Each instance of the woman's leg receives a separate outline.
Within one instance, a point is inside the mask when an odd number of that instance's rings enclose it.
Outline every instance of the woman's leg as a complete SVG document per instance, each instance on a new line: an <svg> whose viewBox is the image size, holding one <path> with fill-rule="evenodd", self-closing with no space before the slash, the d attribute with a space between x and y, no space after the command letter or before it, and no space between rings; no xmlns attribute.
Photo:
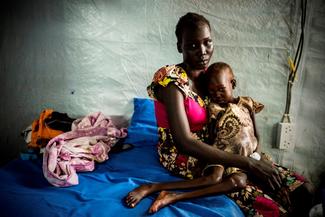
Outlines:
<svg viewBox="0 0 325 217"><path fill-rule="evenodd" d="M187 189L195 188L204 187L217 184L218 183L222 180L222 176L225 169L221 166L216 166L212 168L212 171L210 175L191 180L178 181L172 182L159 183L149 184L142 185L130 192L128 194L125 199L126 205L131 208L135 207L136 204L140 202L141 199L155 192L161 191L164 190Z"/></svg>
<svg viewBox="0 0 325 217"><path fill-rule="evenodd" d="M210 195L224 193L233 191L238 189L245 188L246 184L247 178L246 174L242 173L237 173L231 175L226 178L221 182L207 187L190 192L179 193L164 191L161 192L155 201L152 205L149 210L149 213L153 213L156 212L163 207L172 203L174 203L178 201Z"/></svg>

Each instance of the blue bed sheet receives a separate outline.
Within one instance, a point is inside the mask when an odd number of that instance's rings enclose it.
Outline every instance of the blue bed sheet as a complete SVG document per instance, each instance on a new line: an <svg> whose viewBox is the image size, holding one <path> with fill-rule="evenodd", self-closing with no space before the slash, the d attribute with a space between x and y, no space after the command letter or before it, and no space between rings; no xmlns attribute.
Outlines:
<svg viewBox="0 0 325 217"><path fill-rule="evenodd" d="M20 160L15 160L0 169L0 216L5 217L81 217L86 216L97 217L112 216L116 217L121 216L158 216L162 217L183 216L202 216L207 217L212 216L235 217L239 217L243 216L242 212L234 202L224 195L207 197L178 202L162 209L158 212L152 215L146 212L157 195L157 193L144 199L134 208L127 208L123 203L123 197L130 191L139 185L145 183L176 180L180 178L172 176L159 164L154 146L137 146L132 149L118 153L110 153L110 159L103 163L96 165L96 169L91 172L79 173L79 185L65 188L59 188L51 186L43 176L40 159L28 161Z"/></svg>

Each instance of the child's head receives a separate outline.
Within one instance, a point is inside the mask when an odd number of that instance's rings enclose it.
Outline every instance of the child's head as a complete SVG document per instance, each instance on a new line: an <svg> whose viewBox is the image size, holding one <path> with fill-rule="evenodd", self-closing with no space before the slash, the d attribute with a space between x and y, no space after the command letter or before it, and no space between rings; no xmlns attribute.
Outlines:
<svg viewBox="0 0 325 217"><path fill-rule="evenodd" d="M233 72L231 68L228 64L221 62L217 62L209 66L205 75L206 75L206 79L208 92L207 93L210 98L212 102L220 104L225 104L234 102L233 91L236 85L236 80L235 80Z"/></svg>

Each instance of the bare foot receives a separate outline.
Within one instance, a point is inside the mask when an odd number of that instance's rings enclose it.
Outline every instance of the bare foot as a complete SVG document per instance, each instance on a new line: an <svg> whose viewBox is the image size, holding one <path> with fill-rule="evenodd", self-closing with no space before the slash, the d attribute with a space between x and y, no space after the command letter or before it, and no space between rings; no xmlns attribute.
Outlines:
<svg viewBox="0 0 325 217"><path fill-rule="evenodd" d="M147 184L149 185L142 185L130 192L128 194L125 198L125 202L128 207L133 208L145 197L152 193L153 193L153 189L151 184Z"/></svg>
<svg viewBox="0 0 325 217"><path fill-rule="evenodd" d="M161 191L161 192L158 196L154 202L151 206L149 210L149 213L154 213L158 211L160 209L174 202L175 197L177 194L173 192Z"/></svg>

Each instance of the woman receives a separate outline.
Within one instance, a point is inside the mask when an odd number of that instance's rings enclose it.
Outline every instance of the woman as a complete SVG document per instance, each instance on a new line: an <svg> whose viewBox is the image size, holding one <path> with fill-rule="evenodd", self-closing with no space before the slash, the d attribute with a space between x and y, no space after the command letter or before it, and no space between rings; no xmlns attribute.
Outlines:
<svg viewBox="0 0 325 217"><path fill-rule="evenodd" d="M161 164L172 173L190 179L201 177L202 168L207 164L220 164L231 167L237 167L243 169L268 185L273 190L281 188L281 178L277 169L267 162L254 160L254 159L225 152L207 144L205 141L207 135L205 126L207 118L206 106L204 102L204 92L202 86L202 76L209 63L214 50L211 34L211 28L209 22L203 16L193 13L188 13L181 17L176 27L177 47L178 51L183 54L183 62L179 64L163 67L156 72L152 83L148 88L148 92L151 97L155 98L155 109L159 134L158 154ZM151 185L143 185L130 192L125 199L126 203L129 207L133 207L144 197L154 192L163 190L174 189L175 185L172 183L158 183ZM151 208L150 211L156 211Z"/></svg>

